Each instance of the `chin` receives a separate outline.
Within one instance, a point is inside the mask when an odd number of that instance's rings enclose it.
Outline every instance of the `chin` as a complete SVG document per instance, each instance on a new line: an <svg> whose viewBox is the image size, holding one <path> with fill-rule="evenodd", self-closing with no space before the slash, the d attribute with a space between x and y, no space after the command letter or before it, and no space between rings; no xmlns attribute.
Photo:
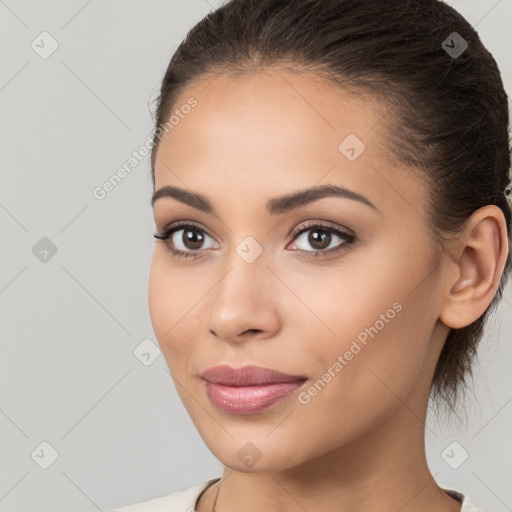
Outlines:
<svg viewBox="0 0 512 512"><path fill-rule="evenodd" d="M302 447L301 443L293 442L283 429L282 433L290 440L289 445L284 441L283 436L279 436L275 431L269 435L272 429L264 428L264 432L251 437L251 431L256 429L242 428L240 437L231 429L226 433L224 442L219 442L219 436L214 434L209 430L210 438L202 437L205 443L213 455L225 466L235 471L245 473L276 472L287 470L299 465L308 459L307 454L297 450Z"/></svg>

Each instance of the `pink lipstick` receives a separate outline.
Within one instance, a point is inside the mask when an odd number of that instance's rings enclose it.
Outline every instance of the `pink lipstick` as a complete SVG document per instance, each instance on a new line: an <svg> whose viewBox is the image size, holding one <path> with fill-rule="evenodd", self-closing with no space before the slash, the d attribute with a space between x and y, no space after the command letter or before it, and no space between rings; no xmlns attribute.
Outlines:
<svg viewBox="0 0 512 512"><path fill-rule="evenodd" d="M213 404L223 412L233 414L252 414L263 410L292 394L300 388L308 378L302 376L290 375L263 367L251 365L236 369L225 364L207 369L201 376L205 381L207 396Z"/></svg>

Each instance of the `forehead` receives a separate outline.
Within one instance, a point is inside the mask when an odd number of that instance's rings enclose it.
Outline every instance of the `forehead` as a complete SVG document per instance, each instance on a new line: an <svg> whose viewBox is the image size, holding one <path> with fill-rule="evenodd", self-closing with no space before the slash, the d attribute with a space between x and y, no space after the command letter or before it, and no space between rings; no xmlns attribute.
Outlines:
<svg viewBox="0 0 512 512"><path fill-rule="evenodd" d="M171 109L178 121L162 138L155 161L155 189L169 184L184 185L209 195L226 193L233 185L241 196L258 192L266 198L296 188L304 188L321 182L336 183L355 190L365 190L370 198L379 196L383 189L399 182L407 188L416 186L418 178L409 172L401 172L392 161L386 146L386 136L379 121L387 114L384 104L365 94L356 94L307 72L295 73L280 69L272 69L233 77L226 74L206 75L184 88ZM192 101L196 103L193 108L184 108Z"/></svg>
<svg viewBox="0 0 512 512"><path fill-rule="evenodd" d="M239 139L250 137L249 143L268 141L277 133L281 136L275 142L283 142L309 137L312 143L319 142L329 135L327 143L343 139L348 133L357 133L369 145L374 144L381 128L379 122L386 112L385 106L373 97L358 90L350 91L308 72L295 73L282 69L270 69L257 72L233 75L226 74L206 75L186 86L175 100L172 111L179 114L182 109L189 112L180 116L179 124L171 130L174 135L188 136L192 133L199 139L205 135L209 140L216 132L218 141L225 135ZM193 97L197 104L192 110L187 105ZM166 137L168 143L172 143L171 137Z"/></svg>
<svg viewBox="0 0 512 512"><path fill-rule="evenodd" d="M261 157L263 147L281 149L294 144L296 152L316 147L323 141L325 147L343 139L349 133L357 133L367 144L372 144L375 137L373 130L382 114L376 103L347 92L310 73L292 73L286 70L271 69L234 76L226 74L206 75L185 87L176 99L172 108L173 122L171 130L162 137L159 154L164 154L167 148L175 159L180 155L183 142L187 151L193 146L209 150L212 143L224 149L226 145L236 142L246 155L258 152ZM196 106L189 108L190 99L195 100ZM309 138L309 143L305 145L304 140Z"/></svg>

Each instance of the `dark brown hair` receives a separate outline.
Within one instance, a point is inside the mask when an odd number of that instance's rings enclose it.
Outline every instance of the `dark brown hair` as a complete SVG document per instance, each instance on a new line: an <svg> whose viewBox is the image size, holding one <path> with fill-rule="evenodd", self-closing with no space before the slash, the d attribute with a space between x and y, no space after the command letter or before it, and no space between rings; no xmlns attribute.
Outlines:
<svg viewBox="0 0 512 512"><path fill-rule="evenodd" d="M191 29L172 57L162 82L155 115L155 128L164 125L175 105L177 97L193 80L217 73L249 73L265 66L285 67L295 71L308 70L341 86L372 95L388 108L389 113L381 122L386 127L387 141L396 162L417 168L419 174L429 185L428 226L441 245L465 227L469 216L480 207L493 204L502 210L506 219L509 247L511 224L510 207L504 193L509 180L510 157L508 100L497 64L472 27L456 10L438 0L231 0L206 16ZM480 318L464 328L451 330L440 355L432 383L431 396L438 406L442 400L452 411L472 372L472 365L487 317L498 305L512 264L510 252L500 283L492 302ZM155 186L154 166L160 138L154 133L150 172ZM464 40L468 47L458 56L450 48L463 48Z"/></svg>

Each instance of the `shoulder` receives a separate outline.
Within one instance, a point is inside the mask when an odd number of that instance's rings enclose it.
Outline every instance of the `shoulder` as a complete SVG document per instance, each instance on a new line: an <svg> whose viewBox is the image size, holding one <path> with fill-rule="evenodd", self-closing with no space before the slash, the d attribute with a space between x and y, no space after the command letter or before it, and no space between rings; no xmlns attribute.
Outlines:
<svg viewBox="0 0 512 512"><path fill-rule="evenodd" d="M462 506L460 512L481 512L476 506L472 504L468 496L469 495L464 494L461 492L449 489L443 488L445 492L456 499L461 502Z"/></svg>
<svg viewBox="0 0 512 512"><path fill-rule="evenodd" d="M194 512L197 499L201 493L208 487L219 480L219 478L204 481L196 485L183 490L180 490L165 496L154 498L147 501L137 503L106 511L107 512Z"/></svg>

